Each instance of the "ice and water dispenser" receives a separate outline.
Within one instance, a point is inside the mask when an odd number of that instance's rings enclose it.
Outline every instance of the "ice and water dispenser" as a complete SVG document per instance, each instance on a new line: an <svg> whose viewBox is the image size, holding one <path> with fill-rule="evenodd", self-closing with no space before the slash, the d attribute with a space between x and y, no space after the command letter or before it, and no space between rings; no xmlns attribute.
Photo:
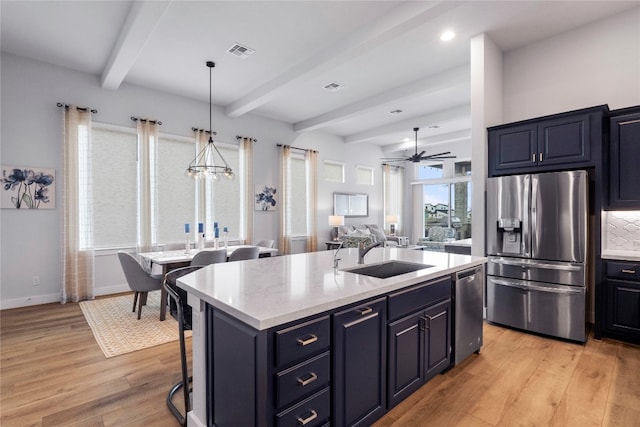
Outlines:
<svg viewBox="0 0 640 427"><path fill-rule="evenodd" d="M502 249L502 253L517 254L521 254L522 250L521 239L522 237L521 220L517 218L499 218L497 224L498 229L497 236L498 243Z"/></svg>

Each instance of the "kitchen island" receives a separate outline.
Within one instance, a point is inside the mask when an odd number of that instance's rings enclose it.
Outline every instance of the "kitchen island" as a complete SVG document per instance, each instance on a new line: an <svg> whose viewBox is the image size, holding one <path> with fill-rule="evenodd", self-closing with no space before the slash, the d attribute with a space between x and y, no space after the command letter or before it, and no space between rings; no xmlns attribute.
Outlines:
<svg viewBox="0 0 640 427"><path fill-rule="evenodd" d="M341 249L336 256L334 250L212 265L180 278L177 284L187 291L189 304L193 312L193 406L188 417L188 425L195 426L262 425L326 425L331 414L331 425L346 425L355 420L364 424L382 415L388 408L387 402L395 402L437 371L426 366L436 367L440 371L448 366L450 359L451 316L450 309L451 275L457 271L483 264L486 258L453 254L416 251L399 248L375 248L365 256L365 265L395 261L424 264L431 267L383 279L349 272L358 266L358 249ZM395 360L400 356L387 347L387 334L389 343L404 349L413 347L419 357L415 359L418 378L394 388L391 380L387 390L387 352L390 366L406 366L408 361ZM405 330L415 331L414 338L403 347L402 339L391 332L414 318L416 326ZM429 358L437 352L422 345L431 339L429 334L436 330L440 331L432 337L446 354L432 365ZM372 390L372 393L353 396L352 389ZM391 368L389 378L403 377L403 373ZM338 268L334 268L334 257L339 259ZM438 308L438 314L431 315L429 310Z"/></svg>

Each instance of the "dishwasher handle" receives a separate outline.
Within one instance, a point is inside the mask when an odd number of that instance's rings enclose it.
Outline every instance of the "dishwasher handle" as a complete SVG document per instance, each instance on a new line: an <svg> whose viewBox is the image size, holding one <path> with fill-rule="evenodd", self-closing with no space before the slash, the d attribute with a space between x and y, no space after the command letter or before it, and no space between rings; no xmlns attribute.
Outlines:
<svg viewBox="0 0 640 427"><path fill-rule="evenodd" d="M456 273L456 280L459 281L464 279L466 281L472 281L475 279L475 275L481 273L482 271L482 266L472 268Z"/></svg>

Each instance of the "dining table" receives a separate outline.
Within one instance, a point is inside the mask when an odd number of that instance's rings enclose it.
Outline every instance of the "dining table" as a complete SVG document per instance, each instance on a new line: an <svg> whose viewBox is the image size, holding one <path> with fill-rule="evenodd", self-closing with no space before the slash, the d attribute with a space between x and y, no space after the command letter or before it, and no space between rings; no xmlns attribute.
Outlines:
<svg viewBox="0 0 640 427"><path fill-rule="evenodd" d="M209 248L187 250L183 249L176 250L145 252L137 252L138 260L144 269L150 274L154 265L161 266L163 278L170 271L177 268L188 266L193 258L198 252L205 251L218 250L223 248L219 248L207 247ZM164 286L161 286L160 320L164 321L166 317L167 296L167 292ZM278 249L262 247L259 247L259 258L273 256L278 254ZM245 247L251 247L251 245L232 245L225 248L227 251L227 259L237 249Z"/></svg>

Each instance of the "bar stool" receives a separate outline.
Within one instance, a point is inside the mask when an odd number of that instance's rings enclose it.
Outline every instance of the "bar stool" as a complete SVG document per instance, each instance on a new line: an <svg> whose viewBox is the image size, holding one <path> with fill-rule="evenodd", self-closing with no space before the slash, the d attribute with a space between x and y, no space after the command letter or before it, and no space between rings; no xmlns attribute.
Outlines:
<svg viewBox="0 0 640 427"><path fill-rule="evenodd" d="M191 319L192 314L191 307L187 305L186 298L186 292L178 287L176 283L178 278L202 268L204 266L199 265L179 268L172 270L166 274L163 284L171 300L170 309L170 313L178 322L180 347L181 369L181 380L172 387L168 393L166 399L166 403L169 409L179 422L181 426L186 426L186 417L191 407L190 393L191 391L190 383L192 379L188 372L186 349L184 331L192 329ZM184 406L185 410L183 415L173 402L173 397L181 388L183 392Z"/></svg>

